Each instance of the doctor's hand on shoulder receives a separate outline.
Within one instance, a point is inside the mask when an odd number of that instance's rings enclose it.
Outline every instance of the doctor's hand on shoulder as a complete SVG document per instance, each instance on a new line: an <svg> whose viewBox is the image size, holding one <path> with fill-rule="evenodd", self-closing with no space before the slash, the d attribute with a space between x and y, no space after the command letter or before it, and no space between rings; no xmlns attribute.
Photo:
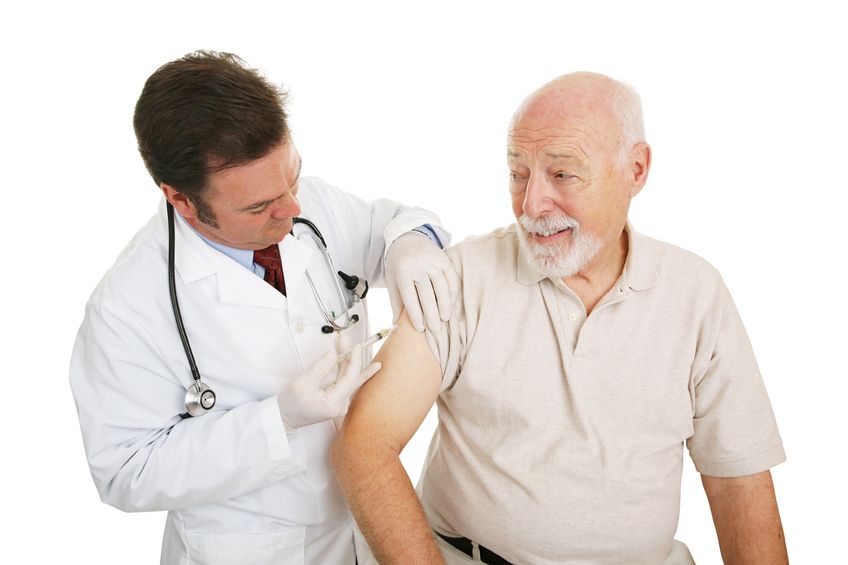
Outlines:
<svg viewBox="0 0 848 565"><path fill-rule="evenodd" d="M394 316L394 323L397 323L400 313L405 309L413 326L420 332L425 329L425 325L432 330L437 330L442 322L450 320L452 299L458 295L460 282L457 273L444 251L427 236L416 231L412 231L400 236L389 246L385 261L386 280Z"/></svg>
<svg viewBox="0 0 848 565"><path fill-rule="evenodd" d="M380 363L373 363L362 370L362 361L363 353L361 345L357 345L350 352L348 359L342 361L335 380L325 385L330 375L336 368L338 362L336 352L329 352L317 360L307 371L291 380L277 396L278 404L285 427L289 431L301 427L337 418L344 415L352 396L360 386L380 370Z"/></svg>

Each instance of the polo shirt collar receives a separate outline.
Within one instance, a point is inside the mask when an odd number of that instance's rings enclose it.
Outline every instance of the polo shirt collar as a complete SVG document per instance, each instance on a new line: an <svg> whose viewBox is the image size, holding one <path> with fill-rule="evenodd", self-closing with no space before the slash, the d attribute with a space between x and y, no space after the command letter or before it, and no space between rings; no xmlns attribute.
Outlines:
<svg viewBox="0 0 848 565"><path fill-rule="evenodd" d="M636 291L646 290L656 286L658 278L658 271L655 259L651 251L650 244L646 237L634 230L628 219L625 229L628 234L628 252L622 275L622 283L624 287Z"/></svg>
<svg viewBox="0 0 848 565"><path fill-rule="evenodd" d="M648 290L657 284L658 273L655 261L648 242L646 238L634 230L628 219L624 229L628 235L628 251L621 279L622 286L635 291ZM548 277L538 272L530 260L519 250L517 254L517 281L528 286L535 284ZM516 225L516 237L522 237Z"/></svg>

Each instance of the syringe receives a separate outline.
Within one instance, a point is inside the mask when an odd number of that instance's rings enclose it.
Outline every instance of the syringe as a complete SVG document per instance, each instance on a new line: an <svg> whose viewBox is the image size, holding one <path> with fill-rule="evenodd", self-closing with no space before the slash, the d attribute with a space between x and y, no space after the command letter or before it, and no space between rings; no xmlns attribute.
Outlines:
<svg viewBox="0 0 848 565"><path fill-rule="evenodd" d="M369 337L359 344L364 348L369 346L387 337L396 327L395 325L390 328L384 329ZM340 362L349 355L353 348L352 348L337 355L337 362Z"/></svg>

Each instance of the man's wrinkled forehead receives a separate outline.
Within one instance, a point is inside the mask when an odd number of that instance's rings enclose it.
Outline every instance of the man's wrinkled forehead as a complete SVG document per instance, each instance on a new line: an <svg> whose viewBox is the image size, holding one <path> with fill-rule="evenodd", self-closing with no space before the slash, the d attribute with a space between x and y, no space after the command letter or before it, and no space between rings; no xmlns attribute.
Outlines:
<svg viewBox="0 0 848 565"><path fill-rule="evenodd" d="M572 136L566 135L560 129L552 128L551 129L528 132L519 131L514 133L511 131L508 139L507 150L508 161L524 161L530 158L541 158L547 161L554 161L561 160L577 162L581 162L587 158L585 142Z"/></svg>
<svg viewBox="0 0 848 565"><path fill-rule="evenodd" d="M593 153L599 148L597 144L606 141L606 133L599 124L583 117L572 117L566 122L545 123L538 120L521 119L514 121L508 133L507 142L507 152L509 160L522 160L530 157L543 158L548 161L561 159L582 161L588 158L588 154Z"/></svg>
<svg viewBox="0 0 848 565"><path fill-rule="evenodd" d="M588 153L593 153L599 149L606 149L615 146L619 129L610 118L609 114L601 109L580 104L573 105L559 99L537 101L529 101L516 112L510 125L507 138L508 154L511 158L518 158L529 153L545 155L551 158L586 158Z"/></svg>

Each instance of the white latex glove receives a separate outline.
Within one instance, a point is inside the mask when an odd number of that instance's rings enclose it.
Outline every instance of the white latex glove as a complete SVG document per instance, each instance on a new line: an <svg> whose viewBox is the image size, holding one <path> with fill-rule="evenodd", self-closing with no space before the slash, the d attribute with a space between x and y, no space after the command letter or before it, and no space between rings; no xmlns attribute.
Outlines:
<svg viewBox="0 0 848 565"><path fill-rule="evenodd" d="M362 370L362 346L357 344L351 351L349 358L341 364L335 381L322 388L323 383L337 365L337 353L329 352L320 358L304 373L290 381L277 397L278 403L285 427L289 430L339 417L346 412L350 399L357 389L380 369L381 363L373 363Z"/></svg>
<svg viewBox="0 0 848 565"><path fill-rule="evenodd" d="M394 316L394 324L398 321L403 306L406 310L412 324L418 332L424 331L424 321L431 330L437 330L442 322L450 319L452 298L458 295L459 278L446 254L426 235L413 231L400 236L389 247L385 262L386 280Z"/></svg>

